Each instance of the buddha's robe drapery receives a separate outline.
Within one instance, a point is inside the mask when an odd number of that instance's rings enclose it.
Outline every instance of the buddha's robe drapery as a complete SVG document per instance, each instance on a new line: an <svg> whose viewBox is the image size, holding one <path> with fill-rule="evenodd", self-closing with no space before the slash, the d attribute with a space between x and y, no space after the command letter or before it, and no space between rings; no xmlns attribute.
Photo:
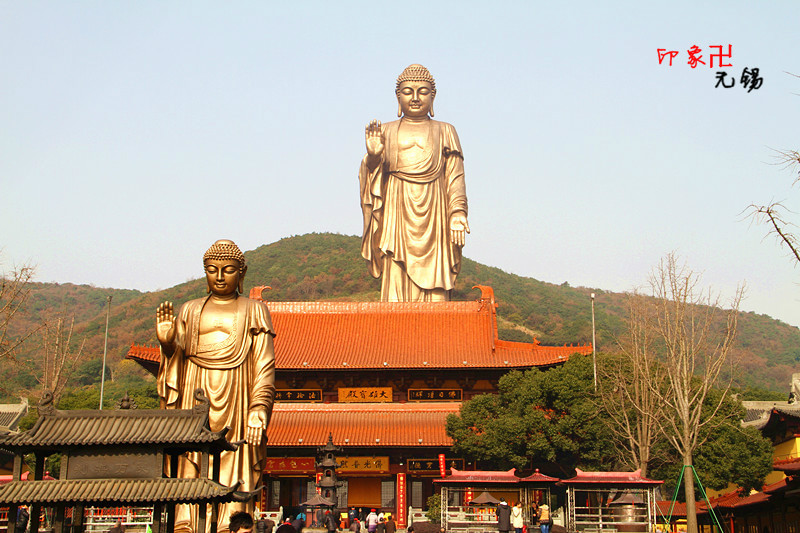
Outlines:
<svg viewBox="0 0 800 533"><path fill-rule="evenodd" d="M429 120L427 138L417 158L400 157L398 134L403 119L384 125L384 149L380 163L370 172L366 157L362 160L359 177L364 226L362 241L362 256L368 260L370 273L374 278L383 275L381 297L382 301L423 301L437 299L448 299L461 265L461 247L451 243L449 223L450 217L455 211L467 212L467 201L461 148L455 128L447 123Z"/></svg>
<svg viewBox="0 0 800 533"><path fill-rule="evenodd" d="M230 430L225 437L232 442L244 440L249 411L265 408L268 421L271 414L275 391L275 365L272 339L275 335L268 308L261 302L240 296L236 302L234 322L231 333L226 340L212 345L199 344L200 315L208 297L190 301L183 305L176 320L176 350L170 357L162 353L157 385L163 408L190 409L195 405L194 391L199 387L210 401L209 419L211 431L219 431L228 426ZM266 443L264 439L259 447L244 443L235 452L222 452L220 459L220 484L231 487L241 479L245 483L238 490L252 491L257 487L266 456ZM179 477L198 477L200 473L200 453L189 453L179 461ZM219 518L221 530L226 530L229 515L237 510L252 510L252 504L236 502L220 506ZM175 531L194 531L194 521L190 516L189 506L179 506Z"/></svg>

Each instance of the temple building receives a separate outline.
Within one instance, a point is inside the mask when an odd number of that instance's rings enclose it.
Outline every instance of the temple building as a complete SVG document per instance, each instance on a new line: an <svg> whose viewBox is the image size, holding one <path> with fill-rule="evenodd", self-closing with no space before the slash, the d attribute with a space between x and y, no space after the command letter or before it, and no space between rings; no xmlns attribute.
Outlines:
<svg viewBox="0 0 800 533"><path fill-rule="evenodd" d="M477 300L423 303L351 302L267 302L276 332L276 402L267 433L268 447L260 509L271 512L283 507L284 515L295 514L299 505L316 492L315 453L332 435L334 444L343 448L342 465L338 472L342 485L337 491L339 507L375 508L394 513L400 526L407 523L406 510L420 511L434 492L433 479L441 477L443 469L471 470L477 467L451 453L452 440L445 433L446 416L458 412L462 402L480 394L496 392L499 378L510 370L544 369L564 363L573 354L591 354L591 345L553 347L498 339L495 295L490 287L478 287L482 293ZM133 345L127 356L156 374L160 357L158 347ZM250 298L261 299L263 286L252 289Z"/></svg>

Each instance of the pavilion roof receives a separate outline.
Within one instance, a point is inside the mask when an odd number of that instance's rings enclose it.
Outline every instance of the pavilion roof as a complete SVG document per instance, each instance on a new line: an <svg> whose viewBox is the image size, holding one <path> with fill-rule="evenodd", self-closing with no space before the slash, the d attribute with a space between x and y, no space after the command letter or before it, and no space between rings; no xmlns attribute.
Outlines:
<svg viewBox="0 0 800 533"><path fill-rule="evenodd" d="M712 499L711 501L713 508L729 508L727 509L737 508L764 503L770 499L771 494L785 490L791 478L785 478L764 487L760 492L747 493L743 493L738 489Z"/></svg>
<svg viewBox="0 0 800 533"><path fill-rule="evenodd" d="M7 449L24 448L50 448L72 446L100 446L129 444L150 445L186 445L207 443L229 450L231 445L224 439L227 431L213 432L209 429L207 409L199 407L191 410L164 409L142 410L76 410L62 411L53 409L42 413L36 423L30 430L15 434L0 435L0 446Z"/></svg>
<svg viewBox="0 0 800 533"><path fill-rule="evenodd" d="M669 516L670 509L672 508L672 518L675 519L686 518L687 514L685 502L675 502L673 507L673 502L670 500L660 500L655 502L659 512L659 516L663 516L665 517ZM696 502L696 511L698 515L704 515L708 514L705 502L701 501Z"/></svg>
<svg viewBox="0 0 800 533"><path fill-rule="evenodd" d="M790 478L785 478L777 482L771 484L764 487L761 492L747 493L743 493L738 489L732 491L718 496L711 499L711 504L714 509L735 509L763 503L769 501L771 494L776 492L785 491L790 481ZM681 502L676 502L672 514L672 518L686 518L686 504ZM668 500L666 501L656 501L660 511L664 516L668 515L672 502ZM696 503L697 513L708 514L706 501L698 501Z"/></svg>
<svg viewBox="0 0 800 533"><path fill-rule="evenodd" d="M0 485L8 483L13 481L13 474L5 474L0 476ZM34 474L33 472L28 470L29 471L22 472L20 478L22 481L26 481L31 480L31 478ZM43 475L43 480L54 480L55 478L51 476L49 472L46 471Z"/></svg>
<svg viewBox="0 0 800 533"><path fill-rule="evenodd" d="M663 483L663 481L653 480L642 477L640 469L633 472L593 472L583 471L576 468L576 476L562 481L568 485L596 485L600 484L613 485L636 485L655 486Z"/></svg>
<svg viewBox="0 0 800 533"><path fill-rule="evenodd" d="M750 497L750 495L746 493L742 493L740 489L737 489L710 499L713 508L733 508L739 506L740 503ZM705 502L698 502L698 506L701 503L706 506Z"/></svg>
<svg viewBox="0 0 800 533"><path fill-rule="evenodd" d="M301 403L279 402L274 405L272 417L267 430L268 447L320 446L325 445L331 432L336 446L361 447L410 447L429 446L433 447L452 446L452 440L446 435L445 426L447 416L458 412L461 404L453 402L411 403Z"/></svg>
<svg viewBox="0 0 800 533"><path fill-rule="evenodd" d="M23 400L20 404L0 404L0 429L16 431L20 419L24 417L28 412L28 404L27 400Z"/></svg>
<svg viewBox="0 0 800 533"><path fill-rule="evenodd" d="M559 478L548 476L540 473L538 468L529 476L520 479L521 482L528 482L551 483L555 483L561 481Z"/></svg>
<svg viewBox="0 0 800 533"><path fill-rule="evenodd" d="M516 469L513 468L507 471L482 471L478 470L472 471L458 470L454 468L450 468L450 474L444 478L434 480L434 482L450 484L451 483L462 484L507 484L509 483L516 484L520 482L520 478L515 475Z"/></svg>
<svg viewBox="0 0 800 533"><path fill-rule="evenodd" d="M198 503L216 499L220 501L230 501L242 499L247 494L235 492L238 487L229 488L205 478L178 479L170 478L156 479L96 479L17 481L0 486L0 504L28 504L32 502L39 502L47 504L64 503L78 503L98 505L107 505L117 503L125 503L130 504L163 501L179 503Z"/></svg>
<svg viewBox="0 0 800 533"><path fill-rule="evenodd" d="M742 402L746 409L746 416L742 426L751 426L763 431L780 424L791 423L796 427L800 424L800 404L796 403L790 404L787 402Z"/></svg>
<svg viewBox="0 0 800 533"><path fill-rule="evenodd" d="M729 501L721 502L711 502L716 507L729 507L738 508L765 502L769 499L769 494L762 492L757 492L752 494L744 496L739 496L738 498L732 497Z"/></svg>
<svg viewBox="0 0 800 533"><path fill-rule="evenodd" d="M413 303L389 302L267 302L277 334L275 339L276 369L281 370L387 369L523 368L555 365L565 362L573 353L588 354L592 351L591 345L569 346L541 346L537 340L530 343L501 340L498 336L495 301L492 288L480 286L482 297L474 301L428 302ZM127 356L145 365L157 363L160 359L158 348L133 344ZM256 287L250 292L251 297L259 298L264 287Z"/></svg>
<svg viewBox="0 0 800 533"><path fill-rule="evenodd" d="M770 495L791 490L793 491L797 489L798 482L797 484L798 479L794 476L789 476L776 482L766 486L762 489L762 492Z"/></svg>
<svg viewBox="0 0 800 533"><path fill-rule="evenodd" d="M800 457L790 457L788 458L775 460L773 463L773 469L776 470L782 471L788 475L792 474L796 474L800 473Z"/></svg>

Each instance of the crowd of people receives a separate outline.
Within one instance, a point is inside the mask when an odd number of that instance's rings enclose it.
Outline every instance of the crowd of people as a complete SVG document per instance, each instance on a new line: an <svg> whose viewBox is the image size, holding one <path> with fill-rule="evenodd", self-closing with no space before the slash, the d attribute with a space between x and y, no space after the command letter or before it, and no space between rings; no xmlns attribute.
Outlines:
<svg viewBox="0 0 800 533"><path fill-rule="evenodd" d="M374 509L367 510L351 507L347 514L338 518L330 510L324 511L320 509L315 517L312 527L325 529L330 533L348 530L352 533L396 533L397 526L391 513L378 512ZM521 502L517 502L512 507L502 498L495 511L499 533L528 533ZM530 510L530 526L537 526L542 533L550 533L552 522L549 506L545 504L539 505L533 503ZM295 516L287 516L274 533L301 533L305 525L306 517L302 512ZM257 533L270 533L275 524L268 520L260 520L256 527ZM237 531L231 525L231 533L250 533L253 529ZM413 526L408 526L407 533L413 533ZM445 533L444 527L439 533ZM263 527L258 526L263 523Z"/></svg>
<svg viewBox="0 0 800 533"><path fill-rule="evenodd" d="M368 514L364 509L357 510L353 507L348 512L346 517L337 518L330 510L325 511L319 510L311 527L326 529L330 533L335 533L340 530L356 533L396 533L397 526L391 513L378 512L371 508ZM274 521L267 519L254 520L248 512L237 512L230 516L230 533L270 533L275 529L275 533L301 533L306 523L306 515L302 512L294 516L287 516L276 530ZM527 533L521 501L512 507L502 498L495 511L499 533L509 533L513 529L515 533ZM552 522L548 505L537 506L534 502L531 509L531 525L538 524L542 533L549 533ZM19 531L25 531L28 521L27 509L23 507L18 515L17 527ZM124 528L119 522L108 532L112 533L124 532ZM408 526L407 533L413 533L413 526ZM439 533L444 533L443 527Z"/></svg>
<svg viewBox="0 0 800 533"><path fill-rule="evenodd" d="M501 533L508 533L513 529L515 533L526 533L528 528L525 523L523 510L521 502L517 502L513 507L508 505L505 499L502 498L495 511L496 516L498 523L498 531ZM534 502L531 507L530 525L539 525L540 533L550 533L552 522L549 506L546 503L539 506Z"/></svg>
<svg viewBox="0 0 800 533"><path fill-rule="evenodd" d="M330 533L338 531L349 531L353 533L396 533L397 525L391 513L378 512L375 508L368 511L364 509L357 509L352 507L345 516L344 513L339 517L329 510L318 509L311 524L312 528L324 528ZM302 512L294 516L285 517L274 533L301 533L306 526L306 515ZM270 533L276 524L270 520L260 520L259 523L264 522L264 531ZM256 528L258 533L262 533L257 524ZM232 527L230 532L234 533Z"/></svg>

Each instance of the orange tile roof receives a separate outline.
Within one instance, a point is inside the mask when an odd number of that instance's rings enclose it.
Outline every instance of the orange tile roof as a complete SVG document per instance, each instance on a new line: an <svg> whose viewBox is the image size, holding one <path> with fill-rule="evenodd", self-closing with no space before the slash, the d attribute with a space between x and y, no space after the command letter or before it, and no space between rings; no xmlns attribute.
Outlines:
<svg viewBox="0 0 800 533"><path fill-rule="evenodd" d="M771 493L779 491L786 488L789 478L784 479L764 487L761 492L743 494L740 489L736 489L730 492L711 498L711 506L715 509L736 509L752 505L763 503L769 500ZM672 514L673 519L686 517L686 504L682 502L676 502ZM672 502L668 500L666 501L656 501L660 514L667 516ZM704 501L696 501L697 514L708 514L708 504Z"/></svg>
<svg viewBox="0 0 800 533"><path fill-rule="evenodd" d="M272 417L267 431L268 447L323 446L327 441L330 432L336 446L361 447L450 447L454 442L445 434L445 423L448 415L459 411L461 403L449 402L424 404L410 403L355 404L341 403L297 403L281 402L275 404Z"/></svg>
<svg viewBox="0 0 800 533"><path fill-rule="evenodd" d="M792 475L771 484L763 487L762 492L768 494L772 494L785 491L788 489L796 488L797 477Z"/></svg>
<svg viewBox="0 0 800 533"><path fill-rule="evenodd" d="M672 519L686 518L687 514L685 502L675 502L673 507L673 502L670 500L655 501L658 508L658 515L666 518L669 514L670 508L672 508ZM707 515L708 513L705 502L701 501L696 502L696 513L699 515Z"/></svg>
<svg viewBox="0 0 800 533"><path fill-rule="evenodd" d="M277 335L275 340L276 364L279 370L304 369L310 370L398 368L439 369L464 368L525 368L563 363L574 353L589 354L592 350L591 345L571 346L541 346L535 339L533 343L514 342L498 339L495 301L492 288L480 286L482 297L475 301L412 303L386 302L268 302ZM134 344L128 353L129 358L155 362L159 360L158 349ZM251 296L260 295L262 286L251 290Z"/></svg>
<svg viewBox="0 0 800 533"><path fill-rule="evenodd" d="M742 494L739 488L710 499L713 508L731 508L737 506L739 502L747 498L749 494ZM705 508L706 503L702 501L697 504L702 504Z"/></svg>
<svg viewBox="0 0 800 533"><path fill-rule="evenodd" d="M790 458L780 459L774 460L773 465L773 469L782 471L788 474L790 473L793 474L800 472L800 458L796 457L788 457Z"/></svg>
<svg viewBox="0 0 800 533"><path fill-rule="evenodd" d="M763 502L769 500L769 495L763 492L756 492L752 494L747 493L743 494L739 489L730 492L711 499L711 503L713 508L729 509L736 508ZM702 502L704 506L706 502Z"/></svg>

